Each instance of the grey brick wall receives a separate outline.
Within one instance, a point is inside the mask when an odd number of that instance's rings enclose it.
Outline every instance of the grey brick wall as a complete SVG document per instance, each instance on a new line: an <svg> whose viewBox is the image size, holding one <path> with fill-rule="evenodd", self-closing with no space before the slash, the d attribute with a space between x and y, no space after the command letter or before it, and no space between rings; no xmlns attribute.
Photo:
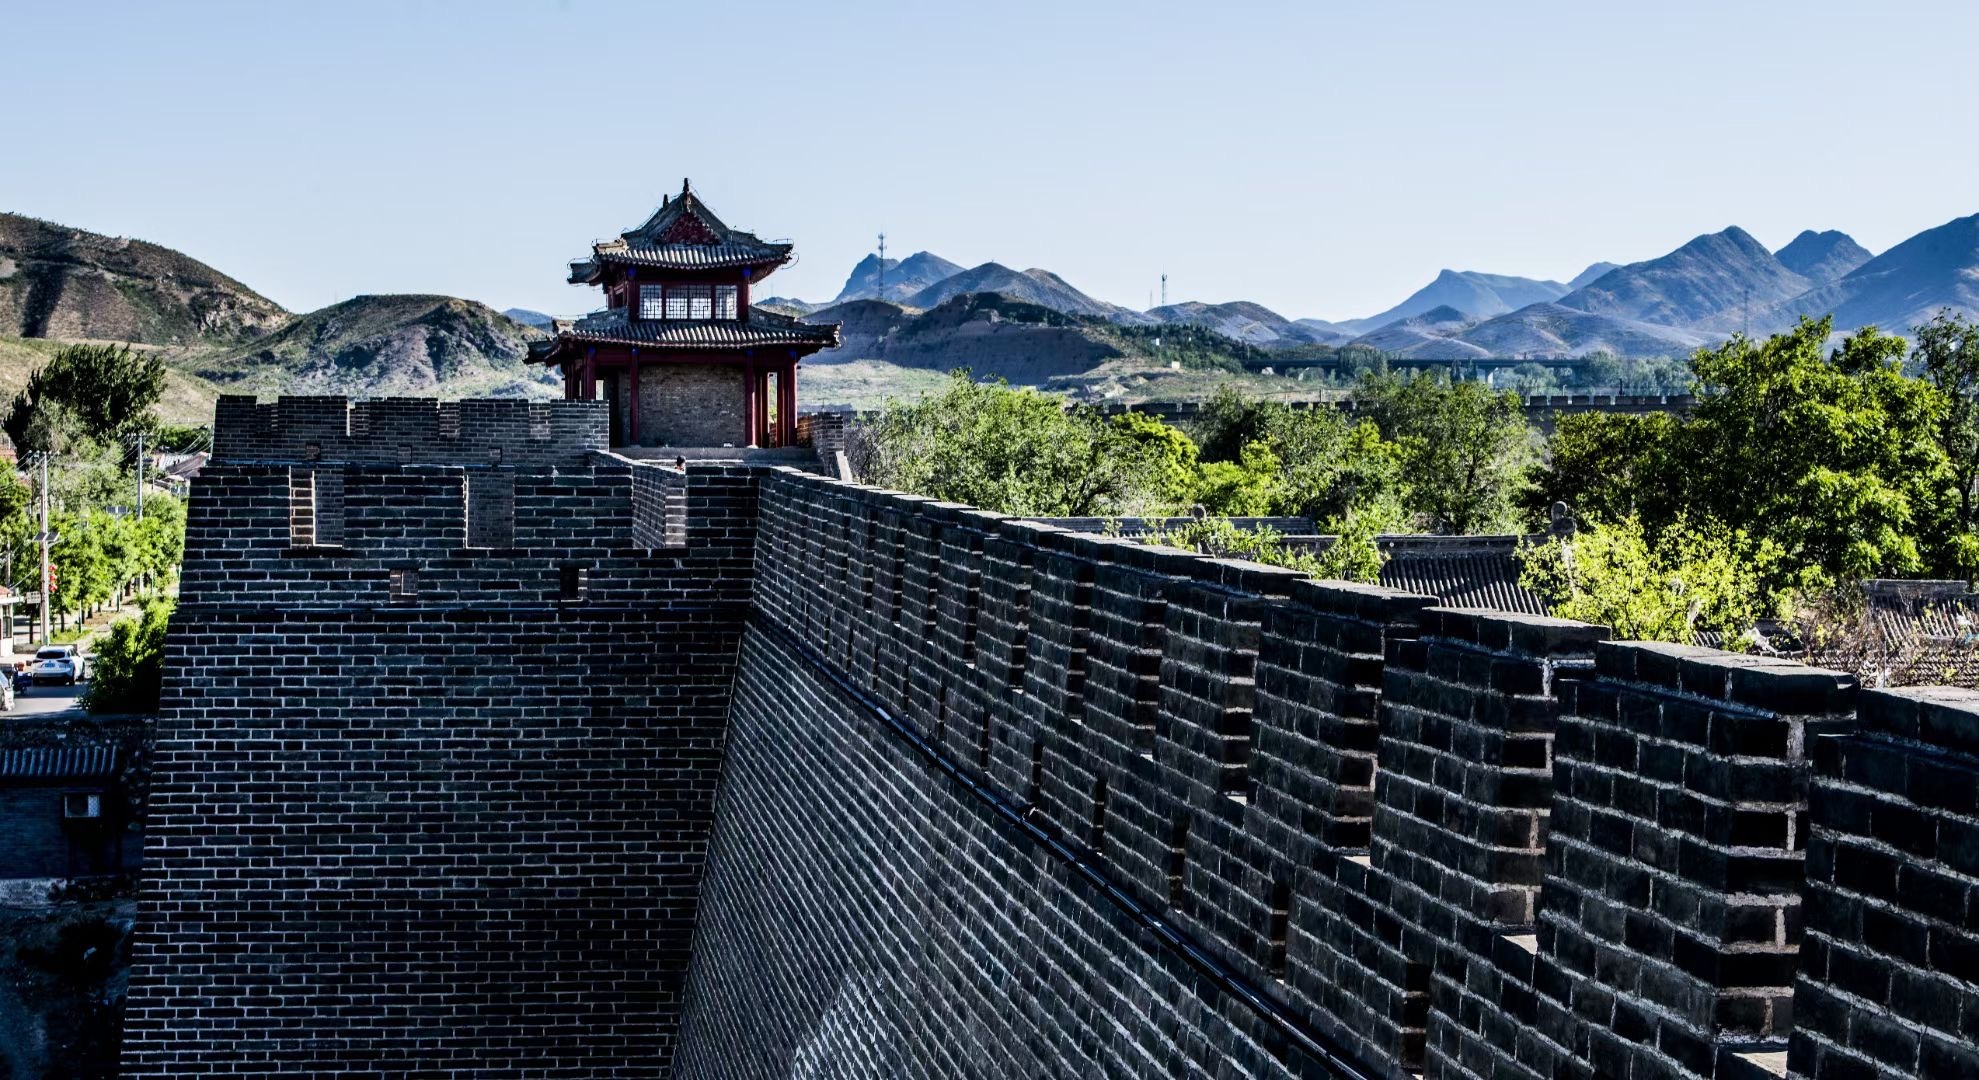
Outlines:
<svg viewBox="0 0 1979 1080"><path fill-rule="evenodd" d="M681 991L709 831L740 628L749 595L756 502L752 474L738 467L696 465L679 477L680 543L658 550L634 533L634 466L595 449L589 402L510 415L588 434L493 461L477 451L440 461L447 442L416 443L408 464L333 430L340 409L316 408L308 459L269 457L303 444L296 428L263 425L265 408L222 410L217 455L193 489L181 601L170 633L126 1031L125 1072L131 1076L520 1075L671 1075ZM340 476L342 536L323 536L320 480ZM312 480L311 530L294 529L296 476Z"/></svg>
<svg viewBox="0 0 1979 1080"><path fill-rule="evenodd" d="M1808 851L1807 935L1794 995L1795 1023L1789 1064L1794 1077L1979 1077L1979 693L1960 689L1922 688L1863 693L1859 733L1813 741L1812 839Z"/></svg>
<svg viewBox="0 0 1979 1080"><path fill-rule="evenodd" d="M650 365L642 369L640 379L640 445L691 447L747 446L749 442L744 406L745 374L739 367L704 365ZM629 430L629 396L626 405L625 430Z"/></svg>
<svg viewBox="0 0 1979 1080"><path fill-rule="evenodd" d="M1861 694L1837 673L1696 649L1608 641L1600 626L1434 606L1429 598L1167 550L775 468L667 467L599 452L603 418L590 404L514 413L532 432L578 431L501 458L463 440L470 409L354 408L307 400L223 408L219 455L195 488L159 749L126 1058L132 1075L671 1075L700 1078L1034 1076L1726 1077L1919 1077L1969 1074L1978 1019L1979 696L1938 690Z"/></svg>
<svg viewBox="0 0 1979 1080"><path fill-rule="evenodd" d="M1952 1025L1892 1041L1881 1000L1810 1012L1800 928L1839 920L1837 939L1868 955L1888 947L1889 921L1864 920L1846 895L1802 886L1813 804L1813 867L1822 868L1821 800L1808 763L1853 726L1854 685L1838 673L1702 650L1606 641L1605 629L1559 620L1437 608L1425 597L1283 575L779 470L763 475L754 603L729 720L732 734L685 1006L682 1060L694 1076L1338 1075L1472 1077L1759 1077L1780 1066L1789 1035L1834 1057L1853 1040L1938 1063L1979 1006L1957 965L1967 938L1946 924L1958 871L1930 877L1928 927L1901 940L1946 943L1889 961L1889 985L1936 992L1919 1025ZM1947 788L1939 768L1935 799L1969 799L1971 774ZM1934 826L1962 838L1969 818L1952 816Z"/></svg>

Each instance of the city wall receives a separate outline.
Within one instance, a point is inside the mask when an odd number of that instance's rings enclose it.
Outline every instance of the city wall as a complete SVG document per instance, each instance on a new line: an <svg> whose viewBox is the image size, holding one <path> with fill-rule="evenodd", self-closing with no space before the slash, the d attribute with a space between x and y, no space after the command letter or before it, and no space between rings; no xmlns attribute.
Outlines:
<svg viewBox="0 0 1979 1080"><path fill-rule="evenodd" d="M1193 555L773 468L632 462L603 452L604 418L589 402L486 410L495 441L433 404L225 401L212 464L194 489L182 607L171 631L125 1058L131 1075L668 1075L686 1078L1159 1076L1288 1077L1933 1077L1979 1073L1979 696L1951 690L1864 691L1836 672L1676 646L1612 642L1599 626L1434 606L1431 598Z"/></svg>
<svg viewBox="0 0 1979 1080"><path fill-rule="evenodd" d="M1979 1070L1979 966L1973 966L1979 699L1960 691L1862 692L1842 673L1694 648L1608 641L1605 629L1560 620L1436 608L1428 597L1299 577L783 471L763 478L755 591L729 723L729 748L688 988L680 1074L686 1077L1103 1075L1591 1077L1946 1076Z"/></svg>
<svg viewBox="0 0 1979 1080"><path fill-rule="evenodd" d="M701 465L688 472L606 455L603 415L593 404L253 401L222 398L213 458L192 489L180 602L169 635L122 1066L128 1076L646 1076L670 1063L751 570L756 480L742 467Z"/></svg>

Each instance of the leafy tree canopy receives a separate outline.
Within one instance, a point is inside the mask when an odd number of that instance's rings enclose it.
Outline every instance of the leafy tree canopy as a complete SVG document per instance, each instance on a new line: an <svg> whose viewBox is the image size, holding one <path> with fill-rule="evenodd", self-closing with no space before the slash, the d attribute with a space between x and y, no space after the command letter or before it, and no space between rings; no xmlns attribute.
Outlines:
<svg viewBox="0 0 1979 1080"><path fill-rule="evenodd" d="M19 453L68 450L76 439L107 441L152 423L150 412L163 394L165 363L156 354L136 351L122 345L71 345L60 350L48 363L30 375L27 386L15 397L7 417L0 423Z"/></svg>
<svg viewBox="0 0 1979 1080"><path fill-rule="evenodd" d="M91 668L91 679L82 696L82 705L92 713L135 713L156 711L159 705L165 637L174 603L163 597L145 601L138 616L118 619L96 647Z"/></svg>
<svg viewBox="0 0 1979 1080"><path fill-rule="evenodd" d="M1013 389L1001 382L977 383L958 370L943 391L913 403L889 401L877 417L861 428L856 448L860 475L874 483L1011 514L1047 516L1139 515L1169 512L1194 497L1196 447L1181 433L1147 416L1106 416L1088 406L1068 406L1063 398L1028 389Z"/></svg>
<svg viewBox="0 0 1979 1080"><path fill-rule="evenodd" d="M1961 512L1954 452L1963 437L1948 392L1903 372L1904 342L1868 327L1828 351L1829 321L1803 320L1794 330L1758 342L1740 336L1691 358L1699 397L1687 417L1563 417L1528 507L1562 499L1583 517L1613 521L1635 514L1650 535L1660 535L1683 517L1716 523L1778 550L1765 580L1768 592L1809 591L1878 576L1972 575L1979 546ZM1956 384L1957 353L1966 347L1955 328L1932 340L1944 355L1933 358L1948 386Z"/></svg>
<svg viewBox="0 0 1979 1080"><path fill-rule="evenodd" d="M1618 638L1693 643L1701 632L1717 634L1719 647L1740 649L1748 643L1747 636L1761 617L1774 614L1762 582L1767 567L1778 557L1778 548L1719 525L1694 526L1682 519L1653 535L1633 516L1581 529L1571 536L1521 548L1522 584L1547 600L1557 616L1611 626Z"/></svg>
<svg viewBox="0 0 1979 1080"><path fill-rule="evenodd" d="M1494 390L1475 380L1453 380L1444 374L1426 373L1364 376L1354 394L1362 414L1372 419L1382 437L1396 444L1404 502L1431 531L1459 534L1517 530L1519 498L1532 457L1532 436L1518 394Z"/></svg>

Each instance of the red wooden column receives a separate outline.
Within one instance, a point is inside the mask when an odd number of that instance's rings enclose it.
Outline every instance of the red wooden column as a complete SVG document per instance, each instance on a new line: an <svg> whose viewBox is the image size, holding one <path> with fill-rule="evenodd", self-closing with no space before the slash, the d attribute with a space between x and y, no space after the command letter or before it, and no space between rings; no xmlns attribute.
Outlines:
<svg viewBox="0 0 1979 1080"><path fill-rule="evenodd" d="M629 370L629 426L628 441L630 445L637 446L642 445L640 421L640 379L641 359L636 348L632 352Z"/></svg>
<svg viewBox="0 0 1979 1080"><path fill-rule="evenodd" d="M796 444L796 382L795 375L796 363L792 361L784 366L778 375L779 395L779 429L778 445L788 447Z"/></svg>
<svg viewBox="0 0 1979 1080"><path fill-rule="evenodd" d="M759 374L759 395L765 404L762 419L762 426L758 445L767 447L775 445L776 397L772 385L772 376L774 371L773 367L762 370Z"/></svg>
<svg viewBox="0 0 1979 1080"><path fill-rule="evenodd" d="M757 392L757 374L753 360L745 360L743 375L744 399L744 446L757 446L759 396Z"/></svg>

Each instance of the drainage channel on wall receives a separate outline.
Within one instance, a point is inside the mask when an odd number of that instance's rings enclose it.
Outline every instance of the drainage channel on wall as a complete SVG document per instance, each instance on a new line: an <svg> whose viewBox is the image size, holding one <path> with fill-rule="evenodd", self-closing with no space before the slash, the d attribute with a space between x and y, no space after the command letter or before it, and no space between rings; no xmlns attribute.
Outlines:
<svg viewBox="0 0 1979 1080"><path fill-rule="evenodd" d="M1067 866L1155 939L1161 946L1185 960L1199 975L1243 1004L1292 1045L1345 1080L1373 1080L1379 1074L1356 1061L1345 1048L1307 1024L1115 882L1080 849L1028 817L1025 806L979 780L922 736L913 725L895 716L880 700L850 679L809 645L759 611L751 614L751 624L800 656L807 664L965 790L989 806L1005 822Z"/></svg>

